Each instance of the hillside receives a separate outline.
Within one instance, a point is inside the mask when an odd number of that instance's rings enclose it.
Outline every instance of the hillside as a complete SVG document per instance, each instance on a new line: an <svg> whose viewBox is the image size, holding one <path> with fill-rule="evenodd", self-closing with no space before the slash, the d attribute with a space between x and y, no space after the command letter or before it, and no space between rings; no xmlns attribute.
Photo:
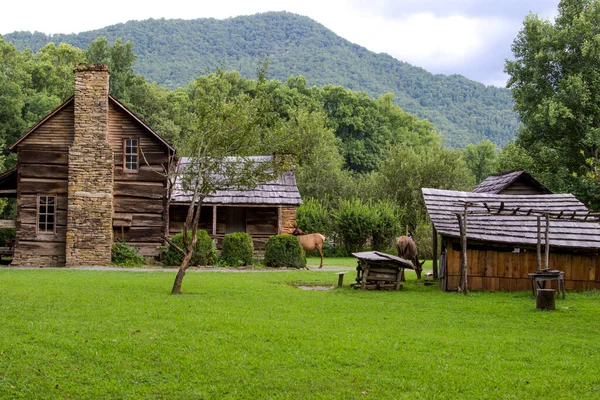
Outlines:
<svg viewBox="0 0 600 400"><path fill-rule="evenodd" d="M516 136L518 120L512 109L512 99L508 90L483 85L460 76L435 75L385 54L377 54L344 39L309 18L285 12L271 12L262 14L219 20L213 19L132 21L78 34L49 36L41 33L17 32L6 35L5 39L13 43L20 49L29 48L36 51L48 42L64 42L84 48L96 37L104 36L111 42L118 38L134 42L134 50L138 57L134 70L149 79L170 88L185 86L198 75L214 70L215 66L224 65L226 69L235 69L248 78L254 78L260 61L266 57L270 60L269 77L285 81L292 75L304 75L309 85L341 85L354 90L363 91L374 97L390 92L395 94L395 103L405 110L432 121L444 135L446 144L453 147L460 147L487 138L502 146Z"/></svg>

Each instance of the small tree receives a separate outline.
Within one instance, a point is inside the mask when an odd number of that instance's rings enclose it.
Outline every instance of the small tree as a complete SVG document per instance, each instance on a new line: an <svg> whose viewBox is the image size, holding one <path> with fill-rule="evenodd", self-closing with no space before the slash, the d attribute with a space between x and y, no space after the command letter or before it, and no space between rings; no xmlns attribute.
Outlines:
<svg viewBox="0 0 600 400"><path fill-rule="evenodd" d="M291 166L283 162L271 162L270 158L258 158L249 156L260 152L272 154L278 152L286 142L281 135L273 139L268 136L261 119L260 110L261 104L245 93L235 93L231 88L231 83L221 70L207 77L203 77L191 83L188 90L189 106L193 109L188 113L190 120L186 122L188 129L182 134L177 147L181 158L175 167L168 168L169 183L176 182L176 188L189 204L183 228L183 247L178 246L167 238L168 243L184 255L173 285L171 294L181 294L181 286L197 241L197 233L201 210L204 199L219 190L237 189L242 190L253 187L260 183L273 179Z"/></svg>

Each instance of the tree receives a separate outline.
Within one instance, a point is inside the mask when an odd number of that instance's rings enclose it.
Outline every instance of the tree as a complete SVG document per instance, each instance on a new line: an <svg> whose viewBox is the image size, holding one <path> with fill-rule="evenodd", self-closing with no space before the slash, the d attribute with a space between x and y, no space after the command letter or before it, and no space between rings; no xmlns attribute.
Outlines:
<svg viewBox="0 0 600 400"><path fill-rule="evenodd" d="M515 59L505 63L505 70L510 76L508 87L512 89L515 106L523 125L519 133L518 144L525 149L534 160L537 170L562 179L550 184L551 188L566 187L583 197L589 195L581 186L582 179L598 161L600 146L600 40L600 0L561 0L558 6L558 15L554 22L540 19L537 15L531 14L526 17L523 28L513 43L512 49ZM587 198L589 203L600 205L600 198Z"/></svg>
<svg viewBox="0 0 600 400"><path fill-rule="evenodd" d="M267 146L262 127L255 122L259 120L257 103L249 96L245 94L230 96L228 90L221 90L229 87L225 73L218 71L216 73L191 83L188 93L190 106L194 112L189 114L188 129L180 135L177 147L180 155L187 158L178 167L170 170L170 181L177 180L182 189L188 196L189 205L183 229L184 248L176 247L184 256L173 285L171 294L181 294L181 286L197 241L197 233L201 210L204 199L218 190L237 188L241 189L253 187L259 183L272 179L287 169L289 165L275 158L275 162L257 161L249 156L253 154L272 154L281 149Z"/></svg>
<svg viewBox="0 0 600 400"><path fill-rule="evenodd" d="M474 178L472 173L461 156L461 151L448 149L437 145L431 145L411 147L404 145L396 145L389 150L388 154L379 171L379 187L385 188L386 197L395 200L399 206L405 208L406 214L405 224L416 226L426 219L426 213L421 188L431 188L455 190L470 190L474 185Z"/></svg>
<svg viewBox="0 0 600 400"><path fill-rule="evenodd" d="M477 182L481 182L490 174L494 171L495 163L497 157L495 144L488 139L477 143L476 145L472 144L467 145L464 152L464 158L467 165L474 175Z"/></svg>

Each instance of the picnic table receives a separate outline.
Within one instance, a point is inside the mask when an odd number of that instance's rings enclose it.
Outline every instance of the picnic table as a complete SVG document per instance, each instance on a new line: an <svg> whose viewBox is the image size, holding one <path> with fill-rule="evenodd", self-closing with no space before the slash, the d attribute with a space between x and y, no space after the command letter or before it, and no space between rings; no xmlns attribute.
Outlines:
<svg viewBox="0 0 600 400"><path fill-rule="evenodd" d="M364 290L369 289L390 289L401 290L402 286L401 282L405 269L414 269L414 267L408 260L385 253L374 251L364 252L352 253L352 255L358 259L356 283L351 286Z"/></svg>

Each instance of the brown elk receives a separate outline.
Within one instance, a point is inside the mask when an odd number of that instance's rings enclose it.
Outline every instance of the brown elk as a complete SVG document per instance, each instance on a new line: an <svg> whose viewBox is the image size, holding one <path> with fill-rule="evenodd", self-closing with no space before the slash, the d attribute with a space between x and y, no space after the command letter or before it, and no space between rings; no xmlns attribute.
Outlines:
<svg viewBox="0 0 600 400"><path fill-rule="evenodd" d="M306 234L296 226L293 232L293 235L298 237L300 244L306 252L307 251L317 249L320 255L321 259L319 268L323 268L323 251L322 249L325 238L324 236L318 233Z"/></svg>
<svg viewBox="0 0 600 400"><path fill-rule="evenodd" d="M423 266L425 260L419 262L418 255L418 250L416 244L410 236L400 236L396 241L396 245L399 257L406 259L411 261L415 268L415 270L418 279L421 279L422 266Z"/></svg>

